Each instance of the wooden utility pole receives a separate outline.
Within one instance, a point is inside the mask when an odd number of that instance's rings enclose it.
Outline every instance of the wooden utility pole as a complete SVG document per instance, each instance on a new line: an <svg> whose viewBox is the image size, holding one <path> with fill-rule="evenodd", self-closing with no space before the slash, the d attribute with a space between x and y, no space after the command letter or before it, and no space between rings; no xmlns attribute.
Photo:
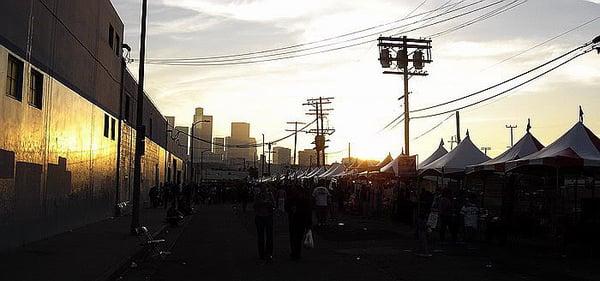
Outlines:
<svg viewBox="0 0 600 281"><path fill-rule="evenodd" d="M324 121L325 117L329 115L329 112L333 110L333 108L324 108L324 105L332 104L333 97L321 97L317 98L306 99L308 101L302 105L311 106L306 114L315 116L316 129L311 129L307 132L310 133L315 134L315 140L314 142L317 159L316 163L318 167L324 165L325 165L325 150L327 147L325 144L327 140L325 136L333 134L335 130L331 128L325 128Z"/></svg>
<svg viewBox="0 0 600 281"><path fill-rule="evenodd" d="M460 112L458 111L457 110L455 115L456 117L456 142L457 146L461 141L460 130Z"/></svg>
<svg viewBox="0 0 600 281"><path fill-rule="evenodd" d="M427 76L428 74L423 68L425 63L431 63L431 40L427 39L414 39L404 36L400 37L378 37L379 42L378 45L380 49L380 63L383 68L393 68L393 71L384 71L383 74L394 74L403 76L404 88L404 94L402 97L404 100L404 149L405 155L410 155L410 127L409 92L408 80L413 76ZM412 58L408 57L412 54Z"/></svg>
<svg viewBox="0 0 600 281"><path fill-rule="evenodd" d="M306 123L295 121L291 122L287 122L287 124L293 124L294 126L294 130L286 129L286 131L293 131L294 133L294 147L293 163L291 164L296 165L297 163L297 157L296 159L297 151L297 141L298 125L303 125Z"/></svg>
<svg viewBox="0 0 600 281"><path fill-rule="evenodd" d="M351 163L351 144L349 141L348 146L348 162Z"/></svg>
<svg viewBox="0 0 600 281"><path fill-rule="evenodd" d="M455 137L456 136L451 136L450 140L449 141L451 145L451 150L452 150L455 143L457 143L457 141Z"/></svg>

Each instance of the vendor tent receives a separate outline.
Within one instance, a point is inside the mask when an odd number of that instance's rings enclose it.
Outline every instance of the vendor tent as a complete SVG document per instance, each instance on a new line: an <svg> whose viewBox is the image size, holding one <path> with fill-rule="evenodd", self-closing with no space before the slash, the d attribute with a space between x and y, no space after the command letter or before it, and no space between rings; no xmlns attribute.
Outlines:
<svg viewBox="0 0 600 281"><path fill-rule="evenodd" d="M389 154L381 161L376 165L377 169L378 170L382 168L394 160L391 155L391 153L387 153Z"/></svg>
<svg viewBox="0 0 600 281"><path fill-rule="evenodd" d="M506 169L506 163L515 160L520 159L531 154L539 151L545 147L527 130L527 133L516 143L510 148L495 158L479 164L467 167L467 173L482 171L487 171L504 172Z"/></svg>
<svg viewBox="0 0 600 281"><path fill-rule="evenodd" d="M490 159L490 158L483 153L474 145L470 139L469 133L467 130L467 134L464 140L459 143L456 148L434 161L422 167L419 171L419 175L436 174L451 174L464 173L467 166L481 163Z"/></svg>
<svg viewBox="0 0 600 281"><path fill-rule="evenodd" d="M593 167L600 167L600 139L581 122L577 122L572 128L551 144L537 152L531 154L520 159L508 162L507 169L510 170L524 166L547 166L559 168L562 167L574 168Z"/></svg>
<svg viewBox="0 0 600 281"><path fill-rule="evenodd" d="M420 168L425 166L429 164L443 156L447 154L448 152L444 147L444 143L443 139L442 139L437 149L427 158L421 162L418 166Z"/></svg>
<svg viewBox="0 0 600 281"><path fill-rule="evenodd" d="M337 163L335 163L331 165L331 166L326 172L320 175L321 178L331 178L336 175L344 171L345 170L345 166L343 164Z"/></svg>
<svg viewBox="0 0 600 281"><path fill-rule="evenodd" d="M312 178L317 175L325 171L326 168L324 167L317 167L314 169L309 173L302 177L305 178Z"/></svg>

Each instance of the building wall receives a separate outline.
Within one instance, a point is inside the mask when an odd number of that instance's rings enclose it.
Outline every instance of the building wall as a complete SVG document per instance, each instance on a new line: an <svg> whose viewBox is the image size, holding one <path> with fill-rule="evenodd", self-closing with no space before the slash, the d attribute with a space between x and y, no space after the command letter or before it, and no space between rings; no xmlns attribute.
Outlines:
<svg viewBox="0 0 600 281"><path fill-rule="evenodd" d="M199 135L201 139L206 140L210 142L212 140L213 128L213 116L207 115L203 115L203 119L201 120L210 121L199 124L196 126L200 126L200 135ZM212 151L212 147L211 143L203 142L201 146L200 146L202 150L208 150Z"/></svg>
<svg viewBox="0 0 600 281"><path fill-rule="evenodd" d="M273 160L273 164L282 165L290 165L291 161L291 149L283 147L274 147L273 150L274 153L272 157Z"/></svg>
<svg viewBox="0 0 600 281"><path fill-rule="evenodd" d="M96 106L44 72L43 104L41 109L30 106L27 101L29 72L33 66L25 62L24 67L23 95L22 102L4 94L0 95L0 125L3 129L0 134L1 164L9 173L0 179L0 238L0 248L12 246L35 240L109 216L114 209L115 200L116 172L118 138L116 117ZM0 48L0 89L5 89L8 52L5 48ZM110 127L108 137L104 135L105 117ZM110 137L115 129L114 138Z"/></svg>
<svg viewBox="0 0 600 281"><path fill-rule="evenodd" d="M244 141L249 139L250 137L250 125L249 123L241 122L232 122L231 125L231 139L234 141L241 140L239 141Z"/></svg>
<svg viewBox="0 0 600 281"><path fill-rule="evenodd" d="M0 129L0 198L0 249L10 248L113 216L116 204L130 201L133 177L133 156L135 149L135 116L137 84L121 63L120 46L124 27L109 0L84 0L78 1L56 0L2 0L0 6ZM142 164L142 202L148 202L148 190L151 186L179 180L185 168L178 152L170 153L167 149L166 120L146 95L144 101L144 124L147 128L146 149ZM20 101L6 94L7 62L9 53L23 62L22 96ZM28 105L29 81L32 68L43 74L43 96L41 109ZM113 41L113 47L109 46L109 26L113 27ZM127 107L128 117L124 116Z"/></svg>
<svg viewBox="0 0 600 281"><path fill-rule="evenodd" d="M313 149L305 149L301 151L298 151L298 165L307 167L310 166L315 166L316 164L316 151Z"/></svg>
<svg viewBox="0 0 600 281"><path fill-rule="evenodd" d="M64 0L25 1L21 0L1 0L0 5L0 44L7 47L22 58L26 58L46 73L50 73L54 78L111 114L117 117L119 110L119 100L114 98L113 93L119 90L121 73L120 56L120 46L123 36L123 24L109 0L80 0L76 1ZM109 27L113 26L113 48L109 44ZM120 38L118 45L114 40L116 35Z"/></svg>
<svg viewBox="0 0 600 281"><path fill-rule="evenodd" d="M217 137L213 138L213 143L216 145L213 145L213 154L217 157L221 159L221 161L225 160L225 146L224 148L225 142L225 138L224 138Z"/></svg>

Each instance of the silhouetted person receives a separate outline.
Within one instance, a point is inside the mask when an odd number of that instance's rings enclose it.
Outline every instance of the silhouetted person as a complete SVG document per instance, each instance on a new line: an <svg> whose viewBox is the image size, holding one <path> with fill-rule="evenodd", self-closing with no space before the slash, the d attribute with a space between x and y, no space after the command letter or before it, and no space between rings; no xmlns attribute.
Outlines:
<svg viewBox="0 0 600 281"><path fill-rule="evenodd" d="M442 192L442 196L439 200L438 205L440 220L439 224L440 226L440 240L445 243L445 235L447 230L451 230L453 227L453 210L450 192L449 190L445 190ZM454 241L454 236L453 239Z"/></svg>
<svg viewBox="0 0 600 281"><path fill-rule="evenodd" d="M160 203L160 199L158 186L154 185L149 191L149 195L153 208L154 208L158 207Z"/></svg>
<svg viewBox="0 0 600 281"><path fill-rule="evenodd" d="M240 192L239 196L242 207L243 214L244 213L245 213L247 209L248 202L250 198L250 195L248 183L244 183L246 184L241 184L240 188Z"/></svg>
<svg viewBox="0 0 600 281"><path fill-rule="evenodd" d="M307 190L305 190L299 185L295 185L287 192L287 199L285 205L289 220L289 231L291 252L290 257L294 260L300 259L303 239L304 235L311 226L312 224L311 200Z"/></svg>
<svg viewBox="0 0 600 281"><path fill-rule="evenodd" d="M322 180L317 187L313 190L312 195L314 199L316 209L318 224L318 226L322 226L326 224L328 213L329 208L328 207L329 200L331 196L330 191L323 185L325 185Z"/></svg>
<svg viewBox="0 0 600 281"><path fill-rule="evenodd" d="M255 197L254 201L255 221L257 232L257 242L259 258L269 262L273 259L273 219L274 201L273 194L262 184Z"/></svg>

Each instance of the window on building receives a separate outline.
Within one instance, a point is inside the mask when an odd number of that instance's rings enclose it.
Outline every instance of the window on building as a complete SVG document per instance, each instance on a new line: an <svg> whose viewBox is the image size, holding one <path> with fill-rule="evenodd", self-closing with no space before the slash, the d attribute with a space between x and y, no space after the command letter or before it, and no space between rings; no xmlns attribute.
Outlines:
<svg viewBox="0 0 600 281"><path fill-rule="evenodd" d="M32 106L40 109L42 108L43 94L43 78L44 80L43 74L38 71L34 69L31 69L29 85L28 103Z"/></svg>
<svg viewBox="0 0 600 281"><path fill-rule="evenodd" d="M109 125L110 125L109 121L110 117L106 114L104 116L104 137L109 137Z"/></svg>
<svg viewBox="0 0 600 281"><path fill-rule="evenodd" d="M111 140L115 140L116 134L116 119L112 118L111 119L111 131L110 133L111 137L110 135Z"/></svg>
<svg viewBox="0 0 600 281"><path fill-rule="evenodd" d="M23 70L23 62L11 55L8 56L7 72L6 91L6 95L10 96L20 101L22 100L22 92Z"/></svg>
<svg viewBox="0 0 600 281"><path fill-rule="evenodd" d="M118 34L115 34L115 54L118 56L120 56L121 47L120 46L120 38Z"/></svg>
<svg viewBox="0 0 600 281"><path fill-rule="evenodd" d="M125 103L124 114L124 118L125 120L129 120L131 102L130 101L130 97L129 95L125 95Z"/></svg>
<svg viewBox="0 0 600 281"><path fill-rule="evenodd" d="M109 25L109 39L108 37L109 43L109 45L112 49L114 46L114 29L112 25Z"/></svg>
<svg viewBox="0 0 600 281"><path fill-rule="evenodd" d="M147 132L147 136L150 137L152 137L153 121L151 117L149 120L149 124Z"/></svg>

